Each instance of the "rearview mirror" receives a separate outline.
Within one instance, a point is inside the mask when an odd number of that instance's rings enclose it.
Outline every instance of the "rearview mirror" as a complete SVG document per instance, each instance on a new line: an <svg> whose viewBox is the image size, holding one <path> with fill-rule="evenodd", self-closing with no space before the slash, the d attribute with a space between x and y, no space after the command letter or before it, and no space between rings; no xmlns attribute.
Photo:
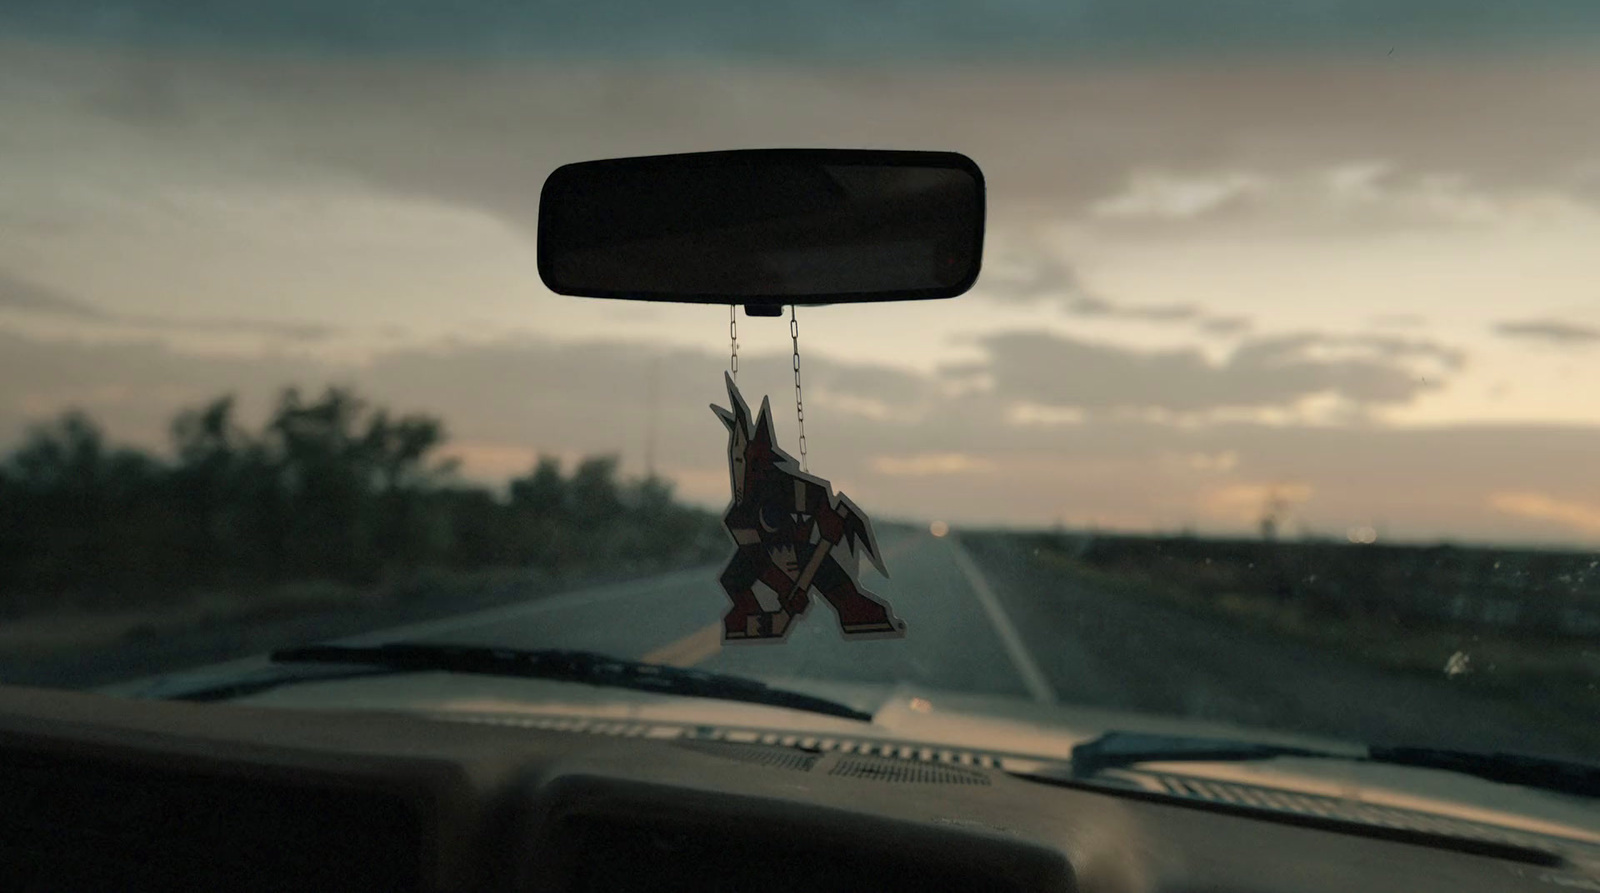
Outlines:
<svg viewBox="0 0 1600 893"><path fill-rule="evenodd" d="M962 154L939 152L804 149L731 151L618 159L568 164L553 172L543 187L539 207L538 264L542 281L553 291L567 295L656 301L745 304L751 312L774 311L783 304L818 304L942 298L963 294L977 280L981 262L985 207L984 180L978 166Z"/></svg>

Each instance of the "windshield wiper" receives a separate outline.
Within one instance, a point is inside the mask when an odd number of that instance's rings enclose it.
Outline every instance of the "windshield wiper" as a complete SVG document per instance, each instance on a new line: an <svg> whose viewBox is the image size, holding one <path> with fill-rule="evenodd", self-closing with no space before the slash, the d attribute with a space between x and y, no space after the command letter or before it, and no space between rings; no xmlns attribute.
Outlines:
<svg viewBox="0 0 1600 893"><path fill-rule="evenodd" d="M270 658L276 664L323 664L344 666L319 672L292 671L278 666L267 672L173 695L178 700L220 700L296 683L328 681L361 676L417 672L441 672L563 681L683 696L754 703L871 722L872 715L838 702L774 687L753 679L629 660L581 650L522 650L480 646L398 642L374 646L316 645L272 651Z"/></svg>
<svg viewBox="0 0 1600 893"><path fill-rule="evenodd" d="M1367 758L1374 762L1448 771L1493 781L1591 797L1600 797L1600 765L1512 753L1484 753L1433 748L1396 746L1371 746Z"/></svg>
<svg viewBox="0 0 1600 893"><path fill-rule="evenodd" d="M1113 731L1072 748L1069 779L1089 779L1105 770L1153 762L1241 762L1286 757L1329 759L1407 766L1453 772L1492 781L1591 797L1600 797L1600 766L1551 758L1505 753L1481 753L1432 748L1373 745L1344 752L1247 741Z"/></svg>

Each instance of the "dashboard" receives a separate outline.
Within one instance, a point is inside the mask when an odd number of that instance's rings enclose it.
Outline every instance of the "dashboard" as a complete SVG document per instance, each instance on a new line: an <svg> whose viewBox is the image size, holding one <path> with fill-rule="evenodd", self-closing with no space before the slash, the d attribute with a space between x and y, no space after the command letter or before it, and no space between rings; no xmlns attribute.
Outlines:
<svg viewBox="0 0 1600 893"><path fill-rule="evenodd" d="M1047 785L1014 777L992 766L927 764L890 755L819 751L760 743L652 738L650 733L603 735L392 712L315 710L132 700L90 694L0 686L0 886L7 890L96 890L917 891L1452 891L1600 889L1592 865L1533 848L1476 849L1444 836L1397 839L1377 828L1284 821L1112 790Z"/></svg>

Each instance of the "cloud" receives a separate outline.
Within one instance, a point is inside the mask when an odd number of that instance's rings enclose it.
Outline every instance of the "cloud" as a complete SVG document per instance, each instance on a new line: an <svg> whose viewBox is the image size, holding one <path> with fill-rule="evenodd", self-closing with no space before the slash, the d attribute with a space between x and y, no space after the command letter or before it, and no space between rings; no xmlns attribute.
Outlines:
<svg viewBox="0 0 1600 893"><path fill-rule="evenodd" d="M1589 113L1600 63L1577 55L1413 54L1270 58L1119 60L1116 65L761 65L688 58L660 65L627 52L591 58L228 53L118 46L114 20L110 37L90 48L8 42L0 59L6 202L0 202L0 254L19 271L83 263L104 284L144 265L143 293L168 288L186 253L204 252L220 271L276 258L322 258L337 234L339 258L288 265L264 287L355 326L401 321L421 340L503 298L512 317L571 340L580 331L568 316L532 301L506 277L431 277L433 269L487 266L533 234L539 182L558 164L593 157L773 144L951 147L972 154L987 170L996 233L1047 231L1057 245L1084 233L1081 272L1165 262L1122 234L1185 232L1255 249L1227 227L1242 221L1306 248L1305 229L1385 239L1412 228L1560 218L1564 190L1591 200L1600 118ZM1595 504L1592 429L1390 430L1373 417L1225 424L1217 405L1242 405L1241 419L1323 398L1363 408L1400 406L1452 377L1448 349L1317 337L1297 342L1248 337L1227 354L1075 342L1012 369L991 348L959 394L948 377L806 357L812 460L825 474L872 480L870 506L972 519L1112 518L1153 525L1208 511L1193 468L1163 466L1161 456L1235 453L1239 481L1303 480L1316 489L1311 508L1340 529L1385 513L1393 528L1517 535L1523 519L1485 508L1489 492L1546 492ZM233 388L262 405L279 384L350 380L392 406L441 412L487 474L532 451L640 453L650 411L648 380L659 383L659 464L682 480L718 486L719 434L704 405L718 399L723 357L638 343L566 344L508 338L379 352L368 366L291 359L274 342L256 358L196 357L132 338L158 332L81 318L92 343L0 338L0 436L74 401L122 430L158 443L170 409ZM1165 322L1151 340L1197 329L1237 341L1252 321L1222 309L1278 306L1300 320L1322 309L1212 283L1218 305L1144 304L1085 285L1064 265L993 299L1056 304L1071 321ZM1091 209L1153 173L1182 182L1241 176L1257 184L1194 204L1189 220L1094 218ZM263 276L213 276L185 289L218 326L246 324L269 303L243 297ZM956 453L995 462L995 472L928 480L875 472L872 458ZM998 308L982 303L956 326L917 328L947 307L931 307L903 331L884 328L884 357L929 331L932 338ZM1401 276L1372 284L1362 317L1427 291ZM400 222L417 236L378 245L337 231L382 235L406 202L430 209ZM783 407L791 385L750 361L742 380ZM659 333L628 304L605 331L651 343ZM401 316L393 279L418 282L411 315ZM308 199L294 215L256 206L285 196ZM98 236L127 222L137 237L109 246ZM434 208L483 223L440 227ZM377 196L357 215L339 210L350 196ZM1462 243L1441 240L1419 255L1453 255ZM1310 263L1295 275L1361 274ZM328 285L340 262L368 273ZM283 232L296 251L266 252ZM109 300L116 291L85 286L84 296ZM403 10L378 26L416 24ZM187 238L202 228L215 233L202 247Z"/></svg>
<svg viewBox="0 0 1600 893"><path fill-rule="evenodd" d="M1014 247L1008 255L988 258L977 289L984 294L1000 300L1028 303L1043 300L1063 300L1069 304L1085 300L1088 313L1100 312L1109 306L1104 302L1089 298L1077 271L1069 264L1038 250L1028 254Z"/></svg>
<svg viewBox="0 0 1600 893"><path fill-rule="evenodd" d="M911 477L935 477L992 472L996 469L993 461L960 453L920 453L900 456L879 456L872 459L871 468L884 475Z"/></svg>
<svg viewBox="0 0 1600 893"><path fill-rule="evenodd" d="M83 320L103 320L108 318L104 312L94 306L71 297L57 290L23 278L0 269L0 310L19 310L60 316Z"/></svg>
<svg viewBox="0 0 1600 893"><path fill-rule="evenodd" d="M0 311L9 310L99 324L116 328L165 332L175 331L256 334L302 341L322 340L340 334L341 328L318 323L283 321L244 317L202 317L182 318L165 315L113 313L51 287L14 275L0 268Z"/></svg>
<svg viewBox="0 0 1600 893"><path fill-rule="evenodd" d="M252 395L262 409L268 396L276 387L297 381L323 379L328 370L286 357L199 356L177 353L153 340L88 341L77 339L35 338L0 327L0 444L20 436L28 425L73 406L87 411L119 436L150 446L164 445L167 421L178 408L193 405L222 393L235 391Z"/></svg>
<svg viewBox="0 0 1600 893"><path fill-rule="evenodd" d="M1213 361L1197 349L1138 350L1037 332L1017 331L984 337L981 342L988 355L986 363L957 366L949 371L957 375L990 375L996 394L1005 398L1084 410L1148 409L1187 413L1240 408L1291 408L1305 399L1326 394L1358 407L1405 404L1439 384L1422 380L1410 364L1419 361L1451 369L1461 363L1460 353L1430 342L1385 337L1299 335L1255 338L1242 342L1222 361Z"/></svg>
<svg viewBox="0 0 1600 893"><path fill-rule="evenodd" d="M1543 521L1549 521L1583 534L1600 535L1600 505L1589 504L1556 498L1543 493L1527 492L1507 492L1493 494L1488 501L1494 510L1520 517Z"/></svg>
<svg viewBox="0 0 1600 893"><path fill-rule="evenodd" d="M1391 313L1374 316L1369 321L1371 325L1383 328L1417 328L1426 324L1426 320L1422 315L1405 313Z"/></svg>
<svg viewBox="0 0 1600 893"><path fill-rule="evenodd" d="M1225 473L1237 469L1239 458L1237 451L1227 450L1215 454L1200 452L1181 454L1172 454L1164 458L1172 463L1176 463L1179 467L1199 471L1207 471Z"/></svg>
<svg viewBox="0 0 1600 893"><path fill-rule="evenodd" d="M1093 67L1034 65L949 66L913 53L895 66L796 66L679 55L671 63L642 47L580 59L500 52L489 59L381 55L161 52L100 42L93 49L15 44L0 59L0 82L26 84L4 105L5 118L50 125L14 129L7 137L70 166L101 147L181 166L233 165L243 177L351 178L387 191L479 209L531 232L536 224L537 184L560 163L594 157L760 145L942 146L968 152L985 167L997 219L1092 219L1099 225L1173 224L1163 214L1207 224L1247 206L1274 225L1311 216L1349 230L1427 219L1539 214L1540 202L1583 192L1600 121L1588 112L1598 65L1579 56L1553 56L1533 66L1518 58L1442 56L1396 63L1364 55L1218 61L1200 58ZM1018 21L1041 17L1077 32L1087 22L1036 3ZM698 34L675 13L660 36L665 49ZM366 22L379 31L416 18L386 14ZM841 38L866 34L851 15ZM584 38L605 46L608 34L584 29ZM889 45L926 38L908 30ZM496 42L524 39L499 29ZM558 33L552 21L533 31ZM873 40L874 59L888 47ZM809 28L783 35L800 41Z"/></svg>
<svg viewBox="0 0 1600 893"><path fill-rule="evenodd" d="M872 59L1053 60L1103 56L1146 58L1175 50L1223 52L1262 47L1275 50L1293 47L1297 59L1315 49L1359 49L1373 66L1395 62L1384 50L1398 45L1403 55L1457 45L1502 47L1596 32L1600 17L1588 4L1566 0L1525 0L1513 15L1489 5L1438 2L1402 5L1325 1L1270 6L1238 3L1199 8L1184 0L1082 0L1061 4L1003 0L978 6L953 0L924 0L911 16L894 4L862 6L848 2L715 3L668 10L649 0L599 0L581 5L504 3L499 0L459 0L445 8L418 0L396 0L380 5L322 0L281 0L268 6L241 0L180 4L150 0L100 0L90 5L23 2L0 6L0 21L10 30L167 44L189 42L214 46L375 53L417 50L471 57L509 58L523 55L766 58L785 61Z"/></svg>
<svg viewBox="0 0 1600 893"><path fill-rule="evenodd" d="M1229 316L1212 316L1204 319L1198 324L1201 330L1210 334L1219 335L1236 335L1245 333L1253 328L1253 323L1248 317L1233 315Z"/></svg>
<svg viewBox="0 0 1600 893"><path fill-rule="evenodd" d="M1087 415L1082 408L1045 405L1024 401L1012 402L1006 414L1006 423L1017 426L1050 426L1083 424L1087 419Z"/></svg>
<svg viewBox="0 0 1600 893"><path fill-rule="evenodd" d="M1517 228L1595 220L1596 211L1570 182L1500 188L1464 173L1431 167L1403 168L1393 161L1348 160L1330 164L1278 163L1258 171L1222 170L1208 171L1132 170L1121 189L1090 204L1090 216L1109 224L1170 229L1201 222L1214 231L1223 225L1321 233L1448 227L1486 227Z"/></svg>
<svg viewBox="0 0 1600 893"><path fill-rule="evenodd" d="M1026 304L1048 303L1073 316L1094 319L1108 319L1162 323L1191 323L1204 332L1221 335L1238 334L1251 328L1251 320L1240 316L1209 315L1193 304L1127 304L1114 302L1089 290L1072 266L1042 251L1022 252L1013 247L1006 256L987 266L974 293L1003 303Z"/></svg>
<svg viewBox="0 0 1600 893"><path fill-rule="evenodd" d="M346 331L340 327L321 323L284 321L245 317L184 318L156 315L119 315L115 319L132 327L162 330L176 330L225 333L250 333L303 341L320 341L335 337Z"/></svg>
<svg viewBox="0 0 1600 893"><path fill-rule="evenodd" d="M1600 328L1556 320L1542 319L1538 320L1508 321L1495 324L1494 331L1503 336L1542 341L1553 344L1575 346L1600 342Z"/></svg>
<svg viewBox="0 0 1600 893"><path fill-rule="evenodd" d="M1267 184L1261 176L1240 172L1223 172L1211 175L1185 176L1159 171L1137 171L1132 174L1124 191L1095 202L1089 209L1093 216L1112 219L1190 220L1216 212L1243 201L1263 190Z"/></svg>
<svg viewBox="0 0 1600 893"><path fill-rule="evenodd" d="M1418 358L1436 361L1445 369L1454 370L1462 368L1466 361L1466 354L1461 349L1423 338L1410 338L1380 334L1359 334L1355 335L1311 335L1289 336L1289 340L1308 346L1369 351L1379 357L1390 359Z"/></svg>

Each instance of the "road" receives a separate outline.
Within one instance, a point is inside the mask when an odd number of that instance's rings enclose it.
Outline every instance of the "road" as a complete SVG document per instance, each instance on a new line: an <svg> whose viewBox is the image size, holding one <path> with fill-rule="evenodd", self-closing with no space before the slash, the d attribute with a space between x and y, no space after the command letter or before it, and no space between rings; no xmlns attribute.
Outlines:
<svg viewBox="0 0 1600 893"><path fill-rule="evenodd" d="M359 636L372 642L404 638L536 648L581 648L656 662L759 677L915 685L939 690L1029 698L1042 703L1084 705L1377 741L1582 756L1586 749L1554 722L1536 719L1515 704L1492 701L1452 687L1442 673L1438 678L1391 674L1348 657L1146 601L1104 596L991 542L969 547L958 538L903 531L882 536L891 580L868 573L862 582L890 600L909 628L904 640L843 641L830 608L818 597L785 644L721 645L719 620L726 606L713 566Z"/></svg>
<svg viewBox="0 0 1600 893"><path fill-rule="evenodd" d="M920 685L976 693L1030 696L1025 678L962 571L959 548L950 540L905 533L884 535L880 544L893 578L886 580L869 571L861 583L889 599L910 630L906 639L844 642L830 607L819 596L784 643L721 645L721 616L729 605L716 580L721 567L713 566L480 613L371 634L355 639L377 641L399 637L468 643L491 643L522 648L577 648L735 674L891 684L908 680Z"/></svg>

